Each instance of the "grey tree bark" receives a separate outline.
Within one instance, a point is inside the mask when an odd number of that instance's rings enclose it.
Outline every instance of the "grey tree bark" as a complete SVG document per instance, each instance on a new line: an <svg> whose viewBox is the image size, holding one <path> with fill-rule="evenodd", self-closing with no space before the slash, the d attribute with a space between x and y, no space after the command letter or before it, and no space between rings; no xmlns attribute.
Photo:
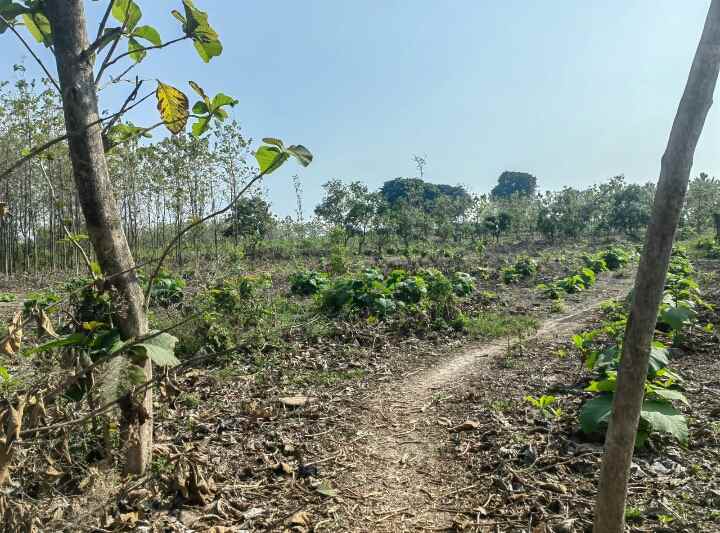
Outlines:
<svg viewBox="0 0 720 533"><path fill-rule="evenodd" d="M602 467L595 511L594 533L621 533L624 528L624 513L629 472L643 399L650 352L674 238L686 192L695 150L711 105L720 67L720 0L712 0L688 79L670 134L666 150L662 158L660 174L653 210L635 282L634 297L625 334L612 415L606 439L606 449Z"/></svg>
<svg viewBox="0 0 720 533"><path fill-rule="evenodd" d="M53 29L54 49L61 91L69 148L74 174L74 178L89 235L103 272L108 275L133 269L134 263L121 223L111 184L102 138L92 60L84 56L84 52L89 46L83 0L46 0L46 13ZM152 394L149 390L143 398L142 409L138 406L133 410L125 409L127 432L126 470L130 473L142 474L149 463L152 446ZM121 299L118 325L124 338L137 337L147 333L148 326L143 304L143 293L134 270L112 279ZM151 361L145 363L145 376L148 381L152 376Z"/></svg>

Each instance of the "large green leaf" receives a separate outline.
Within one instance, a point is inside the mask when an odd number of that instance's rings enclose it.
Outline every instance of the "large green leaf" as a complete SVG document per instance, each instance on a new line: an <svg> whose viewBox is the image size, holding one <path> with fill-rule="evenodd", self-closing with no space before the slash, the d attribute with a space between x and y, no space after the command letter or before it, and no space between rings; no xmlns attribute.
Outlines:
<svg viewBox="0 0 720 533"><path fill-rule="evenodd" d="M651 394L652 394L665 400L676 401L680 401L685 404L689 406L689 402L684 394L680 391L673 389L669 389L661 387L652 387Z"/></svg>
<svg viewBox="0 0 720 533"><path fill-rule="evenodd" d="M132 35L137 38L145 39L155 46L160 46L162 42L159 32L151 26L145 25L137 27L133 30Z"/></svg>
<svg viewBox="0 0 720 533"><path fill-rule="evenodd" d="M663 345L655 342L650 351L648 372L650 375L654 375L660 370L669 365L669 350Z"/></svg>
<svg viewBox="0 0 720 533"><path fill-rule="evenodd" d="M124 25L125 30L127 33L131 33L142 17L142 12L136 3L132 0L115 0L112 10L112 16L119 22Z"/></svg>
<svg viewBox="0 0 720 533"><path fill-rule="evenodd" d="M641 412L641 418L650 424L654 431L669 433L683 443L688 441L689 436L686 418L668 401L658 400L644 400Z"/></svg>
<svg viewBox="0 0 720 533"><path fill-rule="evenodd" d="M147 55L147 51L144 49L145 47L133 37L128 37L128 49L129 55L132 60L137 63L141 62Z"/></svg>
<svg viewBox="0 0 720 533"><path fill-rule="evenodd" d="M43 13L37 12L27 13L22 14L24 23L37 42L43 44L47 47L49 47L53 44L52 29L50 23L46 16Z"/></svg>
<svg viewBox="0 0 720 533"><path fill-rule="evenodd" d="M193 39L195 48L200 56L205 62L209 62L213 57L221 55L223 48L216 31L209 25L207 13L196 8L191 0L183 0L183 4L185 9L185 17L176 11L172 12L174 16L183 23L183 29L186 35Z"/></svg>
<svg viewBox="0 0 720 533"><path fill-rule="evenodd" d="M582 431L587 434L603 433L609 421L612 411L613 394L601 394L587 401L582 407L580 413L580 422Z"/></svg>
<svg viewBox="0 0 720 533"><path fill-rule="evenodd" d="M58 348L70 346L80 346L84 345L88 337L83 333L75 333L58 338L28 350L26 354L34 354L46 352Z"/></svg>
<svg viewBox="0 0 720 533"><path fill-rule="evenodd" d="M274 146L261 146L255 153L255 157L259 165L261 173L265 174L269 174L278 169L289 158L289 154Z"/></svg>
<svg viewBox="0 0 720 533"><path fill-rule="evenodd" d="M688 441L688 431L686 418L668 401L657 399L646 399L643 403L641 411L641 417L650 427L654 431L670 433L680 441L684 443ZM612 411L613 394L602 394L587 401L582 407L580 413L580 422L582 431L587 434L603 433L609 422ZM644 439L640 438L637 445L641 445Z"/></svg>
<svg viewBox="0 0 720 533"><path fill-rule="evenodd" d="M135 354L149 358L154 363L159 366L176 366L181 363L174 354L175 346L178 340L177 338L167 333L161 333L148 339L141 343L136 344L132 349Z"/></svg>
<svg viewBox="0 0 720 533"><path fill-rule="evenodd" d="M681 330L696 314L693 310L683 306L670 306L661 311L659 318L661 322L666 324L675 331Z"/></svg>

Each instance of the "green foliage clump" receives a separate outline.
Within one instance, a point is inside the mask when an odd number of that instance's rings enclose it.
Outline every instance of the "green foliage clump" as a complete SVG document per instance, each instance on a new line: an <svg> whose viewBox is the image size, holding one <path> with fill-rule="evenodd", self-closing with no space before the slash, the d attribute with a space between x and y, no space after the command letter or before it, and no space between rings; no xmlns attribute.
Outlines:
<svg viewBox="0 0 720 533"><path fill-rule="evenodd" d="M289 276L290 288L292 294L303 296L308 296L313 295L320 291L328 284L329 280L327 275L313 270L305 270L293 273Z"/></svg>
<svg viewBox="0 0 720 533"><path fill-rule="evenodd" d="M616 270L627 264L632 255L618 247L615 247L599 252L593 255L585 255L582 259L585 266L574 273L552 283L544 284L539 284L536 288L542 292L548 299L558 300L562 298L563 293L572 294L580 292L590 287L595 284L597 278L597 274L609 270Z"/></svg>
<svg viewBox="0 0 720 533"><path fill-rule="evenodd" d="M536 261L526 256L521 256L516 259L514 264L502 269L502 279L507 284L516 283L523 279L526 279L532 277L537 273L538 267Z"/></svg>
<svg viewBox="0 0 720 533"><path fill-rule="evenodd" d="M159 305L163 307L169 307L170 305L179 303L183 298L183 292L186 285L185 280L179 277L175 277L165 271L160 271L157 277L154 281L151 291L151 300Z"/></svg>
<svg viewBox="0 0 720 533"><path fill-rule="evenodd" d="M600 329L573 336L573 342L583 356L587 368L596 372L598 377L585 389L596 396L583 404L580 413L581 428L585 434L596 434L604 432L612 412L612 404L622 352L622 339L627 317L623 306L616 301L603 302L602 309L607 318ZM641 410L641 419L636 438L636 447L642 447L652 432L668 433L684 444L688 439L687 419L676 407L673 402L679 402L688 405L688 400L680 390L684 379L668 368L670 361L670 350L661 342L655 340L651 349L645 388L645 395ZM683 330L693 327L697 322L696 305L704 305L697 283L692 278L693 269L685 249L679 247L673 251L662 304L659 311L657 328L661 331L672 333L673 342ZM597 342L602 334L609 336L613 342L604 345Z"/></svg>
<svg viewBox="0 0 720 533"><path fill-rule="evenodd" d="M376 269L367 269L358 274L350 274L337 278L317 293L319 308L326 314L355 313L372 319L382 319L398 313L413 317L425 317L439 327L451 327L458 330L465 330L467 322L459 308L459 300L470 295L475 287L474 281L468 273L458 272L449 277L435 269L425 269L412 274L400 269L394 270L386 277Z"/></svg>
<svg viewBox="0 0 720 533"><path fill-rule="evenodd" d="M625 266L631 260L631 254L619 247L612 247L600 253L600 257L604 260L608 269L613 270L617 270Z"/></svg>
<svg viewBox="0 0 720 533"><path fill-rule="evenodd" d="M17 296L11 293L0 293L0 302L5 303L13 302L17 300Z"/></svg>

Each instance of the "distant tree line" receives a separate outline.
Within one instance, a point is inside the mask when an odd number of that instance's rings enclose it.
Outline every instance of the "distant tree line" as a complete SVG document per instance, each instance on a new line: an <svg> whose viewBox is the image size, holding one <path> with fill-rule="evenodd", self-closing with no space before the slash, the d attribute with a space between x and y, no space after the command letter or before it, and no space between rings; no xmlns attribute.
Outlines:
<svg viewBox="0 0 720 533"><path fill-rule="evenodd" d="M294 217L277 217L260 190L238 202L227 218L194 230L184 237L173 256L177 265L217 258L229 252L250 257L269 255L287 257L297 254L327 254L327 241L361 253L411 253L419 248L448 247L469 248L492 242L540 240L552 242L581 238L604 238L615 235L640 237L648 222L655 185L628 183L621 175L585 189L568 187L552 192L540 192L539 180L528 172L504 171L489 194L472 194L464 186L431 182L426 176L390 179L375 191L360 180L331 179L323 185L323 199L314 209L314 217L304 220L300 186L296 183L298 209ZM229 122L214 127L201 139L179 134L164 139L122 142L110 152L108 159L124 225L133 253L141 260L153 258L183 225L227 203L251 176L249 143L237 123ZM0 184L0 273L81 269L82 259L64 234L63 225L83 244L84 222L72 182L66 145L58 143L39 164L30 162L16 170ZM15 83L0 83L0 151L9 162L29 148L62 134L63 116L56 94L43 81L26 80L20 65ZM720 181L702 172L690 185L680 231L685 236L712 231L720 208ZM417 158L419 174L426 164L425 158ZM50 190L44 172L54 187Z"/></svg>

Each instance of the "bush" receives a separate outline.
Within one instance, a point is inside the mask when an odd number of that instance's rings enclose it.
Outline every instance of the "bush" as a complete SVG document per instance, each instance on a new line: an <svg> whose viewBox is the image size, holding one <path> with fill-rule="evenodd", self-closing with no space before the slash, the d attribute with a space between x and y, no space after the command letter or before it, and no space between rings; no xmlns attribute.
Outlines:
<svg viewBox="0 0 720 533"><path fill-rule="evenodd" d="M502 279L507 284L515 283L523 279L534 276L537 272L537 263L532 259L525 256L520 256L515 261L514 265L506 267L502 270Z"/></svg>
<svg viewBox="0 0 720 533"><path fill-rule="evenodd" d="M183 293L186 283L182 278L174 277L167 272L161 271L156 279L153 283L151 294L152 301L163 307L167 307L173 304L179 303L183 298Z"/></svg>
<svg viewBox="0 0 720 533"><path fill-rule="evenodd" d="M600 253L601 257L605 262L607 267L611 270L618 270L627 264L630 259L630 254L621 248L617 247L613 247Z"/></svg>
<svg viewBox="0 0 720 533"><path fill-rule="evenodd" d="M296 272L291 274L289 278L291 293L295 295L306 296L314 295L325 287L329 281L326 274L310 270Z"/></svg>
<svg viewBox="0 0 720 533"><path fill-rule="evenodd" d="M475 288L475 283L472 277L468 273L462 272L455 272L451 279L453 286L454 293L458 296L464 297L465 296L469 296Z"/></svg>

